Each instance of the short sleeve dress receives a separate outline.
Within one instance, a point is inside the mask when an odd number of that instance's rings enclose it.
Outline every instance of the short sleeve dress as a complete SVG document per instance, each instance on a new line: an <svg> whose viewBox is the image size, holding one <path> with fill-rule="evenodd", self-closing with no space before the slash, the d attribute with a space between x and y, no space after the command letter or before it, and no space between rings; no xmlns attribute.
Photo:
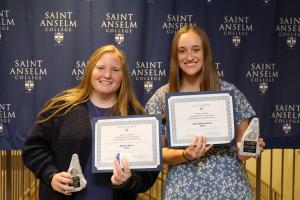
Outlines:
<svg viewBox="0 0 300 200"><path fill-rule="evenodd" d="M230 200L250 200L254 199L254 196L247 178L244 165L238 157L235 145L228 147L215 146L207 152L204 156L192 162L171 166L169 168L166 180L163 189L162 199L175 200L187 199L192 200L207 200L211 199ZM234 116L235 124L239 124L244 119L252 118L255 114L253 109L244 95L232 84L222 80L220 91L233 91L235 103L234 106ZM168 92L168 85L164 85L155 92L155 93L146 104L146 110L148 114L160 114L166 111L165 97L165 93Z"/></svg>

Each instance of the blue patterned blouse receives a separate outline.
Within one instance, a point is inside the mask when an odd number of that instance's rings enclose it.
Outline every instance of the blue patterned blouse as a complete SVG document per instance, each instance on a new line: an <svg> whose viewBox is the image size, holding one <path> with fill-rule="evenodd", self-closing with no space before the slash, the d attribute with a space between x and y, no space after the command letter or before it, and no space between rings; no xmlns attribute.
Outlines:
<svg viewBox="0 0 300 200"><path fill-rule="evenodd" d="M211 149L202 157L192 162L171 166L169 168L165 184L164 185L162 199L175 200L194 200L198 199L209 200L211 199L216 200L250 200L254 199L253 193L249 184L242 161L239 160L235 144L234 146L228 147L215 146ZM225 81L221 81L221 91L232 91L234 95L234 118L236 126L244 119L252 118L255 114L255 112L246 98L234 85ZM156 91L146 105L146 110L148 114L160 114L166 111L165 95L168 91L168 85L164 85Z"/></svg>

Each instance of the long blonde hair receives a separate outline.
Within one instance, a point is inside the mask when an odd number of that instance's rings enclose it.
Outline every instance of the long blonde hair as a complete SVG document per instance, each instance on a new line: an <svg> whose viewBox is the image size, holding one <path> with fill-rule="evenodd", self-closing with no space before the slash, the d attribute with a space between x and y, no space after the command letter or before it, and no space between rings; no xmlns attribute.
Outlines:
<svg viewBox="0 0 300 200"><path fill-rule="evenodd" d="M170 64L169 83L169 92L179 92L182 85L182 71L179 66L178 57L178 43L181 36L185 33L191 31L197 34L200 38L202 42L203 56L203 64L201 73L201 77L200 90L202 91L215 90L219 90L220 86L220 79L218 75L216 67L213 59L213 55L211 45L208 37L204 30L194 25L190 24L183 27L178 30L175 34L172 41L171 52Z"/></svg>
<svg viewBox="0 0 300 200"><path fill-rule="evenodd" d="M131 85L125 56L124 52L112 45L106 45L95 50L90 57L88 61L83 80L76 87L65 90L56 96L50 99L39 113L38 112L39 119L37 123L45 122L55 116L59 116L64 115L70 111L75 105L81 104L89 100L92 91L91 76L96 64L102 55L105 53L111 52L115 54L120 58L122 67L122 80L121 85L117 92L117 100L115 104L112 108L110 112L112 115L127 116L131 110L138 114L143 114L144 110L134 94Z"/></svg>

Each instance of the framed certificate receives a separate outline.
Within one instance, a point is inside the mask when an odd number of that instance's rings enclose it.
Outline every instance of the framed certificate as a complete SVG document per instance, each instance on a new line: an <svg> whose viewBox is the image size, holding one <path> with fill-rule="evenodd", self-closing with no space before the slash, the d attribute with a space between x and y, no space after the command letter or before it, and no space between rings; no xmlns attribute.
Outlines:
<svg viewBox="0 0 300 200"><path fill-rule="evenodd" d="M131 170L142 171L148 170L155 171L160 171L162 167L161 132L161 119L157 116L129 116L125 117L93 118L93 141L92 146L93 166L92 173L111 172L113 168L113 163L116 158L116 155L121 154L126 156Z"/></svg>
<svg viewBox="0 0 300 200"><path fill-rule="evenodd" d="M207 144L229 144L234 138L234 123L233 104L232 95L227 92L200 92L194 93L166 93L167 113L167 131L168 147L187 147L191 142L193 136L205 136L207 139Z"/></svg>

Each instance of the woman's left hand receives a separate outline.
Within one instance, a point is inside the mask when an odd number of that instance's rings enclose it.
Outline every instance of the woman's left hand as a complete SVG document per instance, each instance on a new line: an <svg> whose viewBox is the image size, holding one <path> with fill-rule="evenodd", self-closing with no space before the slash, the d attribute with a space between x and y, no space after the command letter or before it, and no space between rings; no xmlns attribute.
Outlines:
<svg viewBox="0 0 300 200"><path fill-rule="evenodd" d="M132 175L130 170L129 167L127 159L124 157L119 161L122 162L123 168L121 166L118 160L116 160L114 161L113 174L111 178L111 180L112 184L116 185L120 185L126 182Z"/></svg>
<svg viewBox="0 0 300 200"><path fill-rule="evenodd" d="M264 138L259 138L258 142L260 150L260 154L261 153L264 151L265 143L263 139Z"/></svg>
<svg viewBox="0 0 300 200"><path fill-rule="evenodd" d="M260 154L255 157L252 158L256 158L259 157L264 150L265 144L264 140L262 139L264 138L259 138L258 141L258 145L260 149ZM247 160L248 159L253 157L250 156L238 155L239 159L243 161ZM241 144L241 142L238 142L237 145L237 150L239 151Z"/></svg>

